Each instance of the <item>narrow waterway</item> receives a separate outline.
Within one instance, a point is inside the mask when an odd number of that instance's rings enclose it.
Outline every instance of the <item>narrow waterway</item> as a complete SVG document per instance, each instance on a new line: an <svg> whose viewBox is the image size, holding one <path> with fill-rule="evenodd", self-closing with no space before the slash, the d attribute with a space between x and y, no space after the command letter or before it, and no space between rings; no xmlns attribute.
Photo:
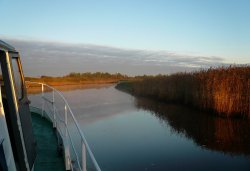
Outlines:
<svg viewBox="0 0 250 171"><path fill-rule="evenodd" d="M103 171L164 171L168 170L173 171L181 170L196 171L200 171L223 170L228 171L243 170L250 170L250 121L244 120L218 118L204 113L199 112L180 106L170 105L141 98L137 99L128 94L117 90L112 86L105 86L103 87L67 91L63 92L84 132L87 140L99 164Z"/></svg>

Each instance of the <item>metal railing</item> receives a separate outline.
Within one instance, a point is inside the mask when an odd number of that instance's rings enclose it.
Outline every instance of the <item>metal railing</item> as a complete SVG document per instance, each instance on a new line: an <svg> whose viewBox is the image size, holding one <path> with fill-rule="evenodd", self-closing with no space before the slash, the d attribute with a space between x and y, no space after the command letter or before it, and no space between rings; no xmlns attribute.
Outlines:
<svg viewBox="0 0 250 171"><path fill-rule="evenodd" d="M87 154L89 156L95 170L97 171L101 171L101 170L91 150L81 129L69 105L67 101L61 92L49 85L42 83L26 81L29 85L34 84L39 85L41 92L40 96L42 100L42 104L41 115L48 118L52 122L54 127L60 135L64 148L64 152L65 164L66 170L74 170L78 169L81 171L87 171ZM62 101L60 105L63 105L63 110L59 110L56 104L56 100L55 96L58 96L61 101ZM73 139L73 136L76 136L76 133L78 133L79 137L78 141ZM45 95L47 92L52 93L52 97L50 98ZM76 131L72 131L73 126ZM77 148L76 144L78 144L78 148ZM69 124L69 120L71 121ZM80 148L79 146L80 143ZM79 153L80 150L80 155Z"/></svg>

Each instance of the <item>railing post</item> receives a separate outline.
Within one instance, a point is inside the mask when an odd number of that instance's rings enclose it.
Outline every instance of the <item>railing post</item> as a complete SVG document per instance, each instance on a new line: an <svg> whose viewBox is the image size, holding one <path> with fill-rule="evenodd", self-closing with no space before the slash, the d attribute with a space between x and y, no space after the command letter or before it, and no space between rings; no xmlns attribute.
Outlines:
<svg viewBox="0 0 250 171"><path fill-rule="evenodd" d="M87 171L86 166L86 147L83 140L81 140L81 144L82 152L81 150L82 154L82 171Z"/></svg>
<svg viewBox="0 0 250 171"><path fill-rule="evenodd" d="M67 125L68 127L67 122L67 108L66 103L64 106L65 116L64 120L65 124L65 136L67 139Z"/></svg>
<svg viewBox="0 0 250 171"><path fill-rule="evenodd" d="M64 122L65 126L65 138L64 136L65 140L64 142L65 158L65 166L66 170L70 170L71 168L70 154L69 147L67 127L68 125L67 121L68 123L67 118L67 107L65 103L64 108L65 115L64 118L65 116L64 120L65 124Z"/></svg>
<svg viewBox="0 0 250 171"><path fill-rule="evenodd" d="M52 99L53 113L53 128L56 128L57 124L56 126L56 119L55 106L55 93L53 89L52 95Z"/></svg>
<svg viewBox="0 0 250 171"><path fill-rule="evenodd" d="M44 84L42 82L42 117L44 117L44 107L45 103L44 96Z"/></svg>

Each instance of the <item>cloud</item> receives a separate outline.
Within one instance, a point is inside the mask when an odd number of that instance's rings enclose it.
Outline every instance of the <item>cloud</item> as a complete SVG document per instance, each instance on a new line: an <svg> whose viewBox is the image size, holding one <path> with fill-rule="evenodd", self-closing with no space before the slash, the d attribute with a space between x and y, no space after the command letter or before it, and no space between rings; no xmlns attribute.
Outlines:
<svg viewBox="0 0 250 171"><path fill-rule="evenodd" d="M52 75L64 75L70 72L94 72L98 71L105 72L109 72L113 73L118 72L130 75L155 74L163 73L162 74L184 71L189 71L204 67L208 67L223 64L224 60L223 58L212 56L211 57L205 56L196 56L181 54L165 51L158 51L134 49L125 49L105 46L86 44L71 44L55 42L48 42L29 40L5 39L5 41L14 46L21 54L24 71L25 75L29 76Z"/></svg>

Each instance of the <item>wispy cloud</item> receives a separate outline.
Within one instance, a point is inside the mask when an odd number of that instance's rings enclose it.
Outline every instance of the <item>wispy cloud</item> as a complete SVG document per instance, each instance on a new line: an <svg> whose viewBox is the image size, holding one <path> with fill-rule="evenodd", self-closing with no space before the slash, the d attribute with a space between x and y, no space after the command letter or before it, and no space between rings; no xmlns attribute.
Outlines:
<svg viewBox="0 0 250 171"><path fill-rule="evenodd" d="M85 44L70 44L54 42L46 42L30 40L26 40L4 39L9 43L19 50L21 54L24 67L25 74L30 76L49 75L62 75L67 74L70 72L93 72L97 71L108 72L119 72L131 75L151 74L168 73L194 70L203 67L208 67L223 64L224 60L223 58L212 56L196 56L181 54L165 51L138 50L136 49L126 49L104 46Z"/></svg>

